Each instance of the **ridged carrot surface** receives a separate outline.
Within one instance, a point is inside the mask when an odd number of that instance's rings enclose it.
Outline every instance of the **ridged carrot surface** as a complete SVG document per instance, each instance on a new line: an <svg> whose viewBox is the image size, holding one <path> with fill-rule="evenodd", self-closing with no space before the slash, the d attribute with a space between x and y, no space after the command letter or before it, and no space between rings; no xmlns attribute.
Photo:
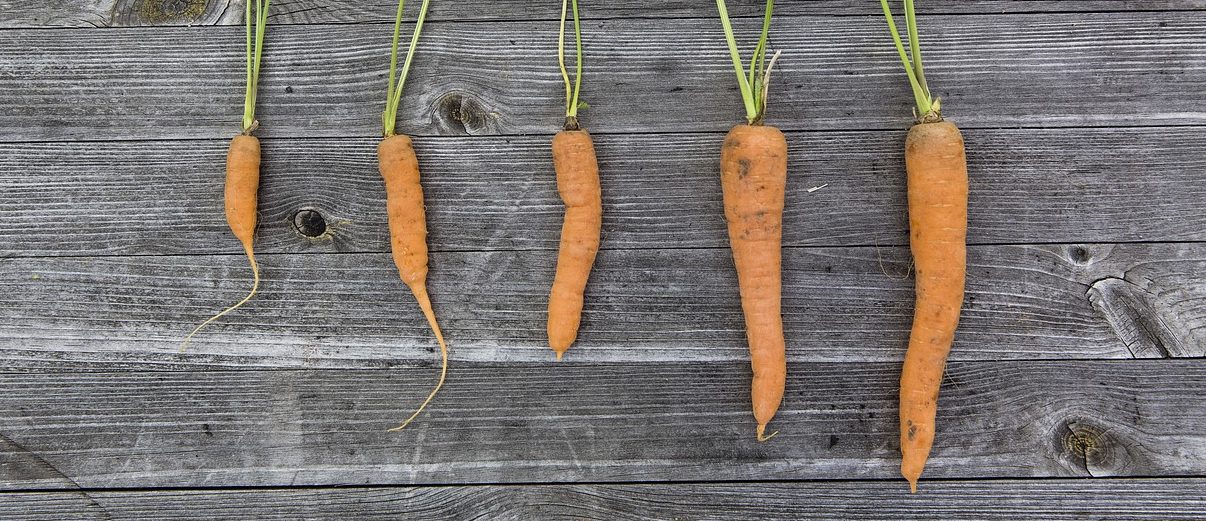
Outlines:
<svg viewBox="0 0 1206 521"><path fill-rule="evenodd" d="M724 142L721 157L722 190L730 244L737 272L753 374L751 394L758 439L765 440L764 432L783 400L786 374L785 343L781 307L781 237L787 173L787 145L784 135L774 127L758 125L738 125L730 131Z"/></svg>
<svg viewBox="0 0 1206 521"><path fill-rule="evenodd" d="M937 403L941 381L959 320L965 287L968 196L968 178L963 139L957 127L950 121L919 123L910 130L906 142L906 160L911 250L915 261L916 291L914 318L900 383L900 412L902 471L914 492L934 441Z"/></svg>
<svg viewBox="0 0 1206 521"><path fill-rule="evenodd" d="M584 293L600 244L602 213L601 191L597 161L593 142L589 134L582 130L563 130L554 137L552 147L559 194L566 207L562 230L556 273L549 299L547 331L550 344L559 361L577 337L584 303Z"/></svg>
<svg viewBox="0 0 1206 521"><path fill-rule="evenodd" d="M412 291L439 344L442 358L442 367L438 382L426 400L415 413L394 430L399 430L405 427L418 416L443 385L447 373L448 359L447 347L433 309L426 285L428 270L428 251L424 196L420 180L419 166L410 137L403 135L392 135L383 139L378 147L379 169L386 187L388 222L390 231L392 255L402 280Z"/></svg>

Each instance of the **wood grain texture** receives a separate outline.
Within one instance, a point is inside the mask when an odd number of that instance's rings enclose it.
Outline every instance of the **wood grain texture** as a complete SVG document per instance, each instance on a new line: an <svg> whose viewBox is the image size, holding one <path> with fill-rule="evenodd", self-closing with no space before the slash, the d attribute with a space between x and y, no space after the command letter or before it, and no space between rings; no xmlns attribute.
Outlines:
<svg viewBox="0 0 1206 521"><path fill-rule="evenodd" d="M394 521L399 519L524 521L554 519L625 521L728 521L744 519L796 521L801 519L887 521L911 520L978 521L1040 519L1048 521L1199 520L1206 509L1206 479L1171 478L1167 479L1107 479L971 481L927 481L923 495L907 496L898 483L877 481L809 483L762 482L734 484L654 484L341 488L333 489L291 489L0 493L0 517L8 521L61 521L63 512L72 512L78 521L170 521L228 519L339 521L349 519Z"/></svg>
<svg viewBox="0 0 1206 521"><path fill-rule="evenodd" d="M645 481L896 479L898 472L896 397L899 363L790 363L787 397L774 422L780 433L771 444L755 442L748 402L749 362L634 364L562 364L550 363L456 363L433 405L406 432L386 433L425 396L437 369L431 366L382 370L323 370L45 373L5 375L0 382L0 431L10 442L4 451L39 459L54 472L0 467L0 489L347 485ZM1195 476L1206 473L1206 366L1196 360L958 362L950 364L938 414L938 438L925 478Z"/></svg>
<svg viewBox="0 0 1206 521"><path fill-rule="evenodd" d="M251 278L242 256L219 256L11 259L0 264L0 293L10 296L0 323L0 367L16 370L112 370L117 368L378 367L436 361L433 340L412 298L398 279L387 253L330 255L264 255L261 259L264 281L257 298L196 336L186 356L176 352L185 331L246 293ZM1177 245L1067 245L971 248L966 307L951 359L959 360L1148 357L1133 347L1137 341L1180 346L1162 356L1206 356L1206 244ZM749 361L731 255L726 249L680 250L607 250L600 254L588 290L579 342L566 363L682 361ZM913 292L907 248L786 249L784 256L784 312L789 361L900 361L912 313ZM552 359L545 343L546 300L556 259L550 251L433 254L429 286L455 362L544 362ZM1097 281L1119 276L1143 281L1142 301L1090 290ZM1136 327L1135 320L1173 324L1177 327L1159 331Z"/></svg>
<svg viewBox="0 0 1206 521"><path fill-rule="evenodd" d="M1201 211L1206 195L1206 134L1196 128L1130 128L1116 129L974 130L966 132L972 178L970 240L973 244L1049 242L1206 241L1206 215ZM222 216L222 169L225 140L66 144L0 144L0 252L0 256L74 256L242 253ZM502 138L424 138L417 141L426 195L431 248L437 251L556 250L563 209L557 197L548 136ZM384 189L376 173L374 139L265 140L257 252L388 252ZM604 249L727 247L719 182L720 133L676 135L606 135L597 137L604 192ZM789 185L784 237L788 246L907 245L902 131L790 133Z"/></svg>
<svg viewBox="0 0 1206 521"><path fill-rule="evenodd" d="M1206 38L1206 15L1184 11L1148 13L932 16L927 34L927 69L948 116L965 128L1206 124ZM0 123L0 141L43 141L228 138L236 132L243 92L242 28L113 29L104 31L0 30ZM551 133L562 125L563 93L553 54L556 24L529 22L432 23L426 31L399 115L399 132L420 135ZM718 23L711 19L639 20L590 21L586 26L589 63L582 95L593 107L582 121L593 133L723 131L741 120L740 101ZM768 121L784 129L904 129L910 124L912 98L881 19L835 18L822 23L812 17L781 17L777 20L773 47L787 52L776 68ZM276 27L267 40L258 114L262 137L367 137L380 135L390 28L389 24ZM737 24L742 35L754 32L758 20L744 19ZM488 28L495 45L481 46L481 35Z"/></svg>
<svg viewBox="0 0 1206 521"><path fill-rule="evenodd" d="M5 14L0 20L0 28L207 25L242 24L243 1L239 0L187 0L168 2L149 0L58 0L47 2L3 0L0 5ZM917 6L920 14L975 13L984 14L1005 13L1126 11L1206 10L1206 1L1194 0L984 0L969 2L962 0L931 0ZM272 25L330 23L392 23L396 3L391 0L275 0L272 5L269 21ZM428 20L556 20L560 15L556 2L533 3L526 0L494 0L486 10L475 4L460 2L434 2L430 8ZM631 17L654 18L704 18L715 16L712 5L682 0L648 2L641 0L616 0L602 3L583 3L580 13L585 20ZM780 15L815 15L876 16L880 13L875 5L860 5L842 0L797 0L776 3L776 13ZM763 3L759 1L729 1L729 12L734 16L757 16Z"/></svg>

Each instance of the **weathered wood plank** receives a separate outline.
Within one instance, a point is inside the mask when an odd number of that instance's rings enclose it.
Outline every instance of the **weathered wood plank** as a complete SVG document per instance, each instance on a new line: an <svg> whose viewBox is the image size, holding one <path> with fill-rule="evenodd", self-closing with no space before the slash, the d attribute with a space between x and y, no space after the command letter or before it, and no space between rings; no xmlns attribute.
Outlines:
<svg viewBox="0 0 1206 521"><path fill-rule="evenodd" d="M430 410L405 432L386 433L424 397L435 376L433 367L381 370L317 370L7 374L0 382L0 430L5 435L4 458L42 461L36 469L0 467L0 489L174 487L650 481L670 480L703 481L804 479L898 479L897 363L790 363L786 397L773 425L781 434L770 444L755 441L748 403L749 363L561 364L550 362L517 364L458 363ZM939 409L938 438L925 478L1199 476L1206 472L1206 366L1196 360L1038 361L951 363Z"/></svg>
<svg viewBox="0 0 1206 521"><path fill-rule="evenodd" d="M966 127L1206 124L1206 38L1206 19L1199 11L1097 15L1056 14L932 17L927 35L927 60L935 93L946 100L947 115ZM104 31L14 30L0 32L0 128L0 141L226 138L234 133L242 106L243 80L242 28L113 29ZM400 131L421 135L550 133L561 126L562 89L553 54L556 27L547 23L503 22L488 24L492 45L482 45L483 23L434 23L429 25L399 117ZM729 60L717 23L712 19L652 20L595 21L588 24L590 61L583 96L593 106L583 123L599 133L724 131L742 118ZM897 129L909 125L911 96L881 21L870 17L834 18L823 24L811 17L781 17L773 45L788 52L778 65L769 122L787 129ZM390 28L388 24L276 27L267 45L259 108L263 136L378 136ZM738 24L743 32L753 32L758 20L744 19Z"/></svg>
<svg viewBox="0 0 1206 521"><path fill-rule="evenodd" d="M22 2L0 0L0 28L198 25L225 25L242 23L243 2L227 0L193 0L170 2L143 0L58 0L47 2ZM971 13L983 14L1004 13L1127 11L1206 10L1206 2L1199 0L985 0L973 2L961 0L931 0L920 4L917 11L924 14ZM270 24L359 23L392 23L396 3L391 0L275 0L270 11ZM494 0L488 8L466 2L434 2L427 17L431 20L556 20L560 13L555 2L532 3L526 0ZM634 17L657 18L710 17L715 14L712 5L683 0L652 2L641 0L616 0L602 3L583 3L580 12L584 19ZM842 0L801 0L776 3L776 14L813 16L850 15L876 16L879 12L876 5L862 5ZM754 16L760 13L761 1L729 1L732 16Z"/></svg>
<svg viewBox="0 0 1206 521"><path fill-rule="evenodd" d="M7 295L6 312L0 319L0 366L11 370L234 367L386 367L405 361L428 364L437 359L429 331L386 254L263 255L264 284L257 298L197 336L187 355L176 354L181 337L196 324L245 294L250 278L242 256L16 259L0 263L0 293ZM967 303L952 357L958 360L1206 356L1206 244L1177 245L979 247L971 249ZM735 276L727 249L603 251L592 276L581 334L569 362L743 361L748 359ZM789 359L797 361L900 361L911 321L913 295L906 248L851 248L847 249L792 249L785 252L784 307ZM456 361L545 361L551 358L545 335L545 306L555 258L546 252L439 253L433 257L430 287ZM1102 280L1130 281L1132 291L1124 295L1102 291ZM1167 346L1162 353L1144 347L1156 344Z"/></svg>
<svg viewBox="0 0 1206 521"><path fill-rule="evenodd" d="M970 241L974 244L1050 242L1206 241L1206 215L1200 210L1206 197L1206 133L1196 128L1131 128L1121 129L973 130L966 132L972 178ZM240 253L224 221L221 172L227 143L216 141L132 142L72 144L0 144L0 251L0 255L23 256ZM547 136L504 138L419 138L432 249L477 251L557 248L563 208L556 193ZM383 195L372 139L332 140L266 140L257 247L260 252L388 252ZM596 139L603 171L605 208L603 248L727 247L717 175L720 134L604 135ZM799 246L900 245L907 244L902 132L791 133L791 178L785 222L785 244Z"/></svg>
<svg viewBox="0 0 1206 521"><path fill-rule="evenodd" d="M737 519L783 520L820 519L883 521L934 519L946 521L1033 520L1051 521L1116 520L1199 520L1206 509L1206 480L1186 478L1159 479L969 480L926 482L925 493L908 497L897 483L877 481L657 484L481 486L220 490L0 493L0 517L8 521L61 521L63 512L71 512L78 521L173 521L199 519L309 520L316 521L423 519L521 521L555 519L625 521L656 520L729 521Z"/></svg>

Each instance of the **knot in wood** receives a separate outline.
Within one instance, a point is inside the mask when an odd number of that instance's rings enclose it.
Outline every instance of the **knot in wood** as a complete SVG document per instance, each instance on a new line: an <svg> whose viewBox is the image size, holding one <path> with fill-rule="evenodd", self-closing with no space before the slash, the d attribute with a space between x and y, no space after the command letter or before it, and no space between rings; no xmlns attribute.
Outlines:
<svg viewBox="0 0 1206 521"><path fill-rule="evenodd" d="M135 14L142 22L151 23L162 23L170 21L177 22L192 22L199 21L206 11L208 2L204 0L139 0L136 5Z"/></svg>
<svg viewBox="0 0 1206 521"><path fill-rule="evenodd" d="M472 97L457 93L447 93L438 100L438 112L446 127L467 134L480 131L488 127L490 115L480 102Z"/></svg>
<svg viewBox="0 0 1206 521"><path fill-rule="evenodd" d="M1119 469L1127 467L1130 459L1126 449L1122 446L1103 429L1082 420L1074 420L1066 423L1063 430L1062 443L1065 455L1078 466L1082 465L1089 476L1101 476L1115 474Z"/></svg>
<svg viewBox="0 0 1206 521"><path fill-rule="evenodd" d="M1080 245L1076 245L1069 248L1069 257L1072 262L1078 265L1084 265L1089 263L1090 258L1090 254L1086 247Z"/></svg>
<svg viewBox="0 0 1206 521"><path fill-rule="evenodd" d="M294 226L297 231L304 236L312 238L322 236L327 230L327 224L324 217L318 211L310 209L303 209L294 214L293 221Z"/></svg>

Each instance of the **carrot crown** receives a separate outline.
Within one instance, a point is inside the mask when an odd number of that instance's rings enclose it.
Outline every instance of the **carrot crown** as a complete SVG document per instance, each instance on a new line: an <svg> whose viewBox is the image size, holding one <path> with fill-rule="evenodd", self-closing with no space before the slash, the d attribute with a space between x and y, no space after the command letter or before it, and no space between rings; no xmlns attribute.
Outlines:
<svg viewBox="0 0 1206 521"><path fill-rule="evenodd" d="M909 79L914 95L916 103L916 117L919 122L932 122L941 121L941 100L933 98L925 78L916 19L914 0L903 0L909 43L907 52L903 42L890 8L888 0L880 0L887 21L890 32Z"/></svg>
<svg viewBox="0 0 1206 521"><path fill-rule="evenodd" d="M577 113L580 108L587 108L587 103L578 101L581 88L583 67L583 46L577 0L572 0L573 21L576 44L576 67L575 78L572 85L565 63L565 28L570 0L563 0L559 30L558 57L560 71L565 84L566 94L566 118L565 129L570 130L578 130Z"/></svg>
<svg viewBox="0 0 1206 521"><path fill-rule="evenodd" d="M413 32L404 64L400 76L397 72L398 52L402 20L404 12L404 0L400 0L397 9L391 51L389 78L386 106L382 116L384 133L387 137L395 134L397 111L400 104L404 84L410 68L430 2L430 0L423 1Z"/></svg>
<svg viewBox="0 0 1206 521"><path fill-rule="evenodd" d="M745 107L747 119L750 124L760 124L765 114L768 94L768 87L771 70L779 54L773 55L769 63L766 59L768 37L774 3L774 0L767 0L761 34L750 61L748 73L739 52L724 0L716 0L718 10Z"/></svg>
<svg viewBox="0 0 1206 521"><path fill-rule="evenodd" d="M242 123L242 133L250 134L259 124L255 119L255 109L264 39L267 22L267 14L270 0L254 0L255 7L254 18L252 9L253 0L245 0L246 10L245 14L246 32L246 61L247 73L244 111ZM253 37L253 20L254 19L254 40Z"/></svg>

